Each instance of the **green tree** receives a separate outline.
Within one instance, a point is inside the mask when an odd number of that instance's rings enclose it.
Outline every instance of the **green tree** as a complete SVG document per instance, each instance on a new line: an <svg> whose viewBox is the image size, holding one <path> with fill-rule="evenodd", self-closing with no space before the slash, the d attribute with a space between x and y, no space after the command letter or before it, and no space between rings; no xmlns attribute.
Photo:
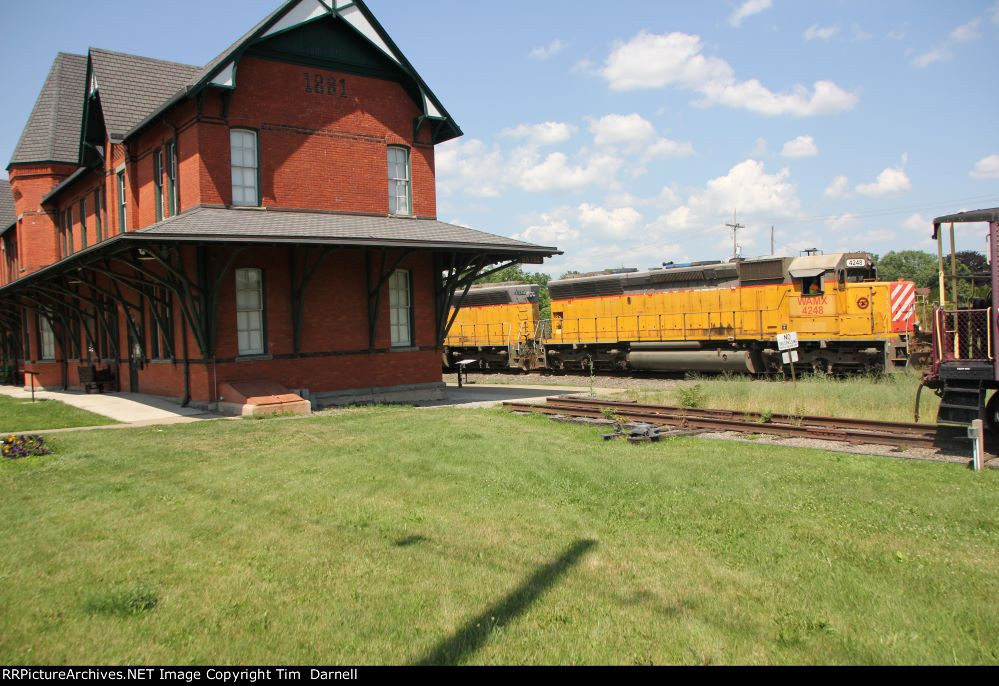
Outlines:
<svg viewBox="0 0 999 686"><path fill-rule="evenodd" d="M879 280L884 281L893 281L901 279L914 281L919 288L933 288L937 285L938 273L938 259L929 253L922 251L912 250L908 251L891 251L879 260L878 266Z"/></svg>

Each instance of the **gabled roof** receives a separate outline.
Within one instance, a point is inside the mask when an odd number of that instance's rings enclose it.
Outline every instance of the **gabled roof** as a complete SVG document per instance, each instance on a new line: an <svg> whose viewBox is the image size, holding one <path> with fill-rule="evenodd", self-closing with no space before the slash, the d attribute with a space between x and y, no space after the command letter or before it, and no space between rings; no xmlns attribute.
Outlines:
<svg viewBox="0 0 999 686"><path fill-rule="evenodd" d="M11 187L9 181L0 179L0 233L2 233L16 223L16 216L15 203Z"/></svg>
<svg viewBox="0 0 999 686"><path fill-rule="evenodd" d="M462 135L461 130L409 61L384 30L362 0L288 0L280 6L204 67L198 70L172 97L153 108L125 134L129 137L158 116L164 111L186 97L192 97L208 86L235 88L237 84L236 65L244 53L258 43L307 24L326 19L342 21L398 67L400 73L419 94L419 105L423 112L422 118L438 123L433 142L442 142Z"/></svg>
<svg viewBox="0 0 999 686"><path fill-rule="evenodd" d="M59 53L56 57L9 164L47 162L76 163L78 159L80 130L86 86L87 57L79 55Z"/></svg>
<svg viewBox="0 0 999 686"><path fill-rule="evenodd" d="M90 48L88 75L90 93L96 91L100 99L107 135L116 141L121 139L152 112L157 110L187 85L201 71L199 67L100 49Z"/></svg>
<svg viewBox="0 0 999 686"><path fill-rule="evenodd" d="M167 238L189 240L218 240L270 242L318 243L351 246L378 246L461 249L527 255L550 256L561 253L555 248L536 245L434 220L376 216L274 210L206 208L201 206L141 230L127 234L134 238Z"/></svg>

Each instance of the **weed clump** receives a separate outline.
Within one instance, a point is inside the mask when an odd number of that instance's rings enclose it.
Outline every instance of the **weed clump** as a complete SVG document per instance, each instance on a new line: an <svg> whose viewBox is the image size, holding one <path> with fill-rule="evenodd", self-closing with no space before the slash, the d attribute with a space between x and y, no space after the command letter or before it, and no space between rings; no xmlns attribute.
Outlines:
<svg viewBox="0 0 999 686"><path fill-rule="evenodd" d="M144 586L133 586L129 587L117 587L100 591L89 597L83 605L83 609L87 614L114 617L135 617L150 611L157 606L159 599L155 592Z"/></svg>

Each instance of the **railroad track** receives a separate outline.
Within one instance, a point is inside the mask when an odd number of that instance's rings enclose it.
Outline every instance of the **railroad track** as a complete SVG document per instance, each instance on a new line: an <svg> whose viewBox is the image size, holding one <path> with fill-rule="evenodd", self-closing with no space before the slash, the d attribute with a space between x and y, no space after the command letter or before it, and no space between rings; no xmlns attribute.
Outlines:
<svg viewBox="0 0 999 686"><path fill-rule="evenodd" d="M870 420L767 414L721 410L708 410L659 406L576 397L548 398L544 405L510 402L503 404L510 411L552 415L602 419L611 416L630 423L642 423L682 430L698 430L760 434L834 441L860 445L883 445L903 447L930 448L940 447L941 439L958 445L957 437L948 430L942 435L934 425L885 422Z"/></svg>

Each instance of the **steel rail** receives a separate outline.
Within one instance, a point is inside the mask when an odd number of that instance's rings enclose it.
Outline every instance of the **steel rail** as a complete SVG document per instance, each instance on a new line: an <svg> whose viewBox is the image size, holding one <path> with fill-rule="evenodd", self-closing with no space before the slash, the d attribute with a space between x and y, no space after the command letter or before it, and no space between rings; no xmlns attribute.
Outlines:
<svg viewBox="0 0 999 686"><path fill-rule="evenodd" d="M893 431L891 423L884 423L880 431L850 427L825 426L805 423L761 422L720 416L695 410L685 410L681 413L651 412L615 404L602 407L598 404L587 403L574 405L571 401L557 401L544 405L511 402L504 403L504 407L512 411L544 414L549 415L594 418L605 418L607 410L624 420L680 429L696 429L805 438L860 444L933 448L937 441L937 427L925 426L921 433Z"/></svg>
<svg viewBox="0 0 999 686"><path fill-rule="evenodd" d="M799 415L773 414L765 415L753 412L729 410L700 409L642 404L625 401L614 401L574 396L560 396L546 399L549 404L569 404L583 406L592 406L610 409L619 408L657 414L708 416L759 423L775 423L806 424L810 426L823 426L833 428L856 429L889 432L901 432L918 435L937 429L934 425L914 423L900 423L877 420Z"/></svg>

